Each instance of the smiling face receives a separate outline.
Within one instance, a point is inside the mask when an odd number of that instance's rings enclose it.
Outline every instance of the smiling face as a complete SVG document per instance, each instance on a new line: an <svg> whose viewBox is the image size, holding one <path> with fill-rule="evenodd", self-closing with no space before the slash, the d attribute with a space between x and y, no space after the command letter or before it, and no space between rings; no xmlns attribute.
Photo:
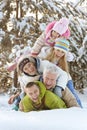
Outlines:
<svg viewBox="0 0 87 130"><path fill-rule="evenodd" d="M46 88L46 89L50 90L50 89L55 87L57 78L57 74L49 72L47 72L43 74L43 83L45 84Z"/></svg>
<svg viewBox="0 0 87 130"><path fill-rule="evenodd" d="M33 102L38 102L39 97L40 93L40 91L37 85L32 85L31 87L27 88L26 89L26 93Z"/></svg>
<svg viewBox="0 0 87 130"><path fill-rule="evenodd" d="M52 38L55 39L60 37L60 33L59 35L56 31L52 30L51 35Z"/></svg>
<svg viewBox="0 0 87 130"><path fill-rule="evenodd" d="M54 53L55 57L59 59L63 57L65 54L65 52L61 50L57 49L54 49Z"/></svg>
<svg viewBox="0 0 87 130"><path fill-rule="evenodd" d="M26 64L25 65L23 68L23 72L24 72L30 75L35 75L36 73L36 68L34 64L35 63L29 62Z"/></svg>

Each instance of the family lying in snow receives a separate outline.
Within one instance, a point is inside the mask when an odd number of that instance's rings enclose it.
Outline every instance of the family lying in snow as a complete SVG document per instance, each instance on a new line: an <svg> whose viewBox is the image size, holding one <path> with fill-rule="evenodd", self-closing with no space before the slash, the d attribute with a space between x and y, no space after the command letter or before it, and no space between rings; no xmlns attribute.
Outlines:
<svg viewBox="0 0 87 130"><path fill-rule="evenodd" d="M11 96L8 102L10 104L15 103L15 110L18 110L26 112L38 110L58 109L59 108L79 107L83 108L80 100L74 88L73 82L71 77L69 73L67 59L69 52L69 43L68 39L70 35L69 24L69 20L66 18L62 18L58 21L55 21L48 24L45 30L42 34L37 40L32 48L31 52L29 55L23 56L19 59L16 68L17 66L18 75L18 79L20 83L21 89L22 92Z"/></svg>

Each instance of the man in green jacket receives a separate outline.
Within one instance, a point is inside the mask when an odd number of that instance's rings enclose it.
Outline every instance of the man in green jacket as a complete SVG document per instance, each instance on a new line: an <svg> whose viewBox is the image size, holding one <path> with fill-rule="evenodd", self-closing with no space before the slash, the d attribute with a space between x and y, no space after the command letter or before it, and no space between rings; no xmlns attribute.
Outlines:
<svg viewBox="0 0 87 130"><path fill-rule="evenodd" d="M42 82L38 81L34 82L29 82L26 86L25 91L26 89L26 95L21 101L19 105L19 110L22 111L27 112L31 111L46 110L53 109L66 108L66 106L62 99L59 97L55 95L55 94L48 90L46 90L46 88Z"/></svg>

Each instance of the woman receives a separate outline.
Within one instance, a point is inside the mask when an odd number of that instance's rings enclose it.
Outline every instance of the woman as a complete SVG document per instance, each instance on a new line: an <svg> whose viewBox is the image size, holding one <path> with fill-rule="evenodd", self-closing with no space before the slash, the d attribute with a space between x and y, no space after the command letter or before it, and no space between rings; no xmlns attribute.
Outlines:
<svg viewBox="0 0 87 130"><path fill-rule="evenodd" d="M82 107L81 101L80 100L78 96L75 91L72 79L69 73L68 65L67 58L68 53L69 49L69 44L68 40L67 40L63 38L59 39L61 38L59 38L55 40L55 44L53 48L44 47L41 52L38 56L39 58L47 60L55 64L65 71L67 72L69 77L68 78L67 86L71 91L74 95L79 105Z"/></svg>

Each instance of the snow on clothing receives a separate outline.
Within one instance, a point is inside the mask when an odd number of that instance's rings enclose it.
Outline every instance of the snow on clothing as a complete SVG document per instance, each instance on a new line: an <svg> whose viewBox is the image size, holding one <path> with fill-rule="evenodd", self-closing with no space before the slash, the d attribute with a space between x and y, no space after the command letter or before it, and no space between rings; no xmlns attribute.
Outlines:
<svg viewBox="0 0 87 130"><path fill-rule="evenodd" d="M67 86L65 89L63 89L60 87L56 85L55 86L54 88L49 91L51 91L61 98L61 100L62 98L68 108L71 107L79 107L79 105L76 100L76 99ZM39 79L42 83L43 82L43 78L41 75Z"/></svg>
<svg viewBox="0 0 87 130"><path fill-rule="evenodd" d="M26 95L21 101L22 104L23 106L24 111L23 109L24 112L35 111L40 110L53 109L62 108L66 108L66 107L65 103L60 99L62 98L60 98L48 90L46 90L45 86L40 82L37 81L36 83L39 87L40 91L39 99L38 103L35 103Z"/></svg>
<svg viewBox="0 0 87 130"><path fill-rule="evenodd" d="M77 101L81 108L82 108L82 105L80 99L77 94L74 88L73 82L71 77L70 74L68 74L68 78L67 85L66 85L75 97ZM52 48L48 47L43 47L40 54L38 56L39 58L43 59L47 58L45 57L50 54ZM58 63L57 59L54 59L53 63L55 64L59 64ZM68 56L68 53L67 54ZM69 58L69 60L70 60L70 59ZM58 84L58 86L59 86L59 85Z"/></svg>

